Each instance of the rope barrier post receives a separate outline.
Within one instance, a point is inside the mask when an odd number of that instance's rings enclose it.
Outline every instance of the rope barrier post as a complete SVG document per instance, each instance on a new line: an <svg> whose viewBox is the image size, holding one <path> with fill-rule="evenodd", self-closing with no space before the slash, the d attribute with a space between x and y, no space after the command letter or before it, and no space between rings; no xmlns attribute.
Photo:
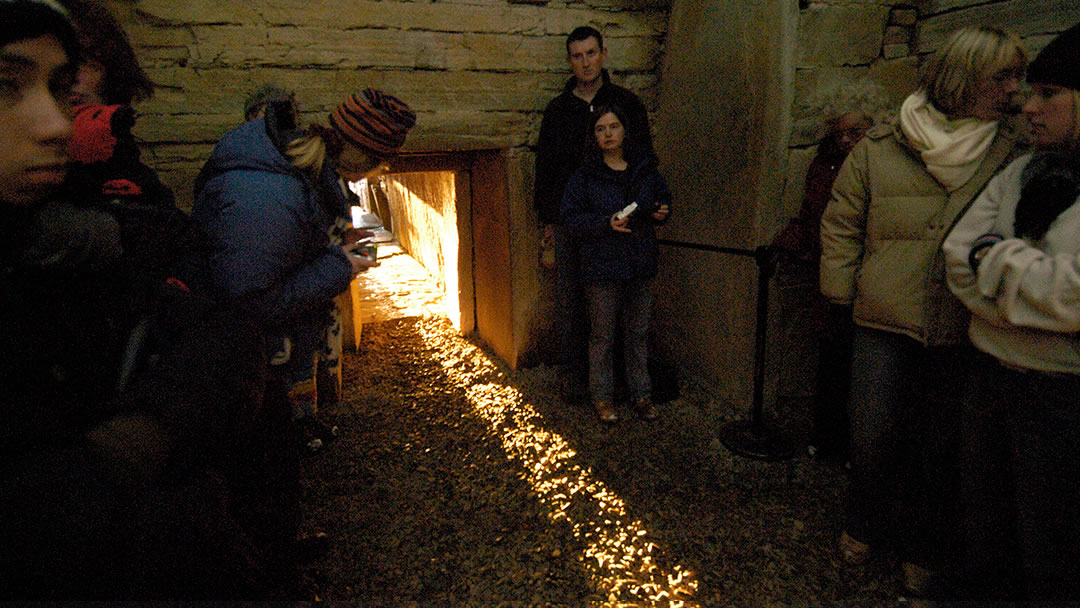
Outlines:
<svg viewBox="0 0 1080 608"><path fill-rule="evenodd" d="M742 456L763 460L780 460L792 457L795 451L791 443L780 434L766 425L763 411L768 312L768 298L769 284L776 265L773 254L767 246L760 246L753 252L758 268L758 276L752 406L750 419L727 424L720 431L720 440L731 451Z"/></svg>
<svg viewBox="0 0 1080 608"><path fill-rule="evenodd" d="M720 429L720 440L731 451L742 456L763 460L780 460L792 457L795 452L793 445L778 433L766 425L763 412L768 314L768 297L769 283L776 266L775 256L769 246L761 246L751 250L661 239L657 243L677 247L737 255L754 258L758 268L758 291L757 296L752 410L750 420L729 423Z"/></svg>

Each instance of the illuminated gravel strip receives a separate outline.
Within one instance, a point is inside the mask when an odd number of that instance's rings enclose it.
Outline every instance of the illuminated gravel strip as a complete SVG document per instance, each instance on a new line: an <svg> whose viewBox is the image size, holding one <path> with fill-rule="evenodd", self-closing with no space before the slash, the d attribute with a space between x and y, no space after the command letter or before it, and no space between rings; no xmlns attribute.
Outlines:
<svg viewBox="0 0 1080 608"><path fill-rule="evenodd" d="M641 521L628 519L625 502L592 476L588 468L576 463L577 456L562 437L541 428L542 418L531 404L524 402L519 391L497 381L503 375L481 350L463 341L457 342L453 353L429 323L418 324L427 345L443 352L440 357L447 378L465 391L476 414L488 423L500 438L508 457L522 466L521 477L531 485L542 504L549 508L552 521L566 520L572 527L575 536L588 544L584 554L578 557L596 587L606 593L610 602L661 602L673 606L685 606L697 591L698 583L693 573L677 565L665 572L653 561L657 548Z"/></svg>

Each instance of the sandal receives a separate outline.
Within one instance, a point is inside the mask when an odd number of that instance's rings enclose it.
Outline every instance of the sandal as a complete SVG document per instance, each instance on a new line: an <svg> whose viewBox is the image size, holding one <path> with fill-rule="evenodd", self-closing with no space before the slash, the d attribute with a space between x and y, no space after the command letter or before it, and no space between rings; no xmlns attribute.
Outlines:
<svg viewBox="0 0 1080 608"><path fill-rule="evenodd" d="M639 417L643 420L655 420L658 416L658 412L650 397L645 397L636 401L634 405L636 411Z"/></svg>

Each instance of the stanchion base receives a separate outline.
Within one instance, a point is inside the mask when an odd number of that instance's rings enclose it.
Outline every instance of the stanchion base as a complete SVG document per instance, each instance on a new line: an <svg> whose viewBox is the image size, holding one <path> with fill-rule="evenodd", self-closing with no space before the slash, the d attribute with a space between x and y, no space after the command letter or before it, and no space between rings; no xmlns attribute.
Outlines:
<svg viewBox="0 0 1080 608"><path fill-rule="evenodd" d="M737 421L721 427L719 436L721 443L731 451L741 456L762 460L782 460L790 458L794 455L795 449L791 442L782 437L777 433L765 427L755 429L753 424L749 421Z"/></svg>

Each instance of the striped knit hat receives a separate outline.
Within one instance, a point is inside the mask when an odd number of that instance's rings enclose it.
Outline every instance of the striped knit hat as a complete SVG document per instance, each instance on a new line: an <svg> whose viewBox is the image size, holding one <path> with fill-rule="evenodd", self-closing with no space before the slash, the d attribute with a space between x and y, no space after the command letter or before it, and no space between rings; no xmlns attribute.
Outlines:
<svg viewBox="0 0 1080 608"><path fill-rule="evenodd" d="M408 132L416 123L416 115L403 101L382 91L370 88L351 96L339 105L330 115L330 125L348 142L362 148L381 154L395 154L404 143Z"/></svg>

